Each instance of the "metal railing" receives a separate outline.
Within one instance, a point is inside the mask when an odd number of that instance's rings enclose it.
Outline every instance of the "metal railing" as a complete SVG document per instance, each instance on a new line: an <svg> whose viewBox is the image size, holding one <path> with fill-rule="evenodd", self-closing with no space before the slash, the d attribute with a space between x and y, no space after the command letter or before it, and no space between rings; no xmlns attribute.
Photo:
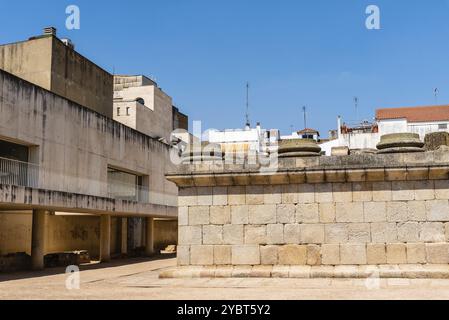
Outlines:
<svg viewBox="0 0 449 320"><path fill-rule="evenodd" d="M44 189L72 193L88 194L93 196L108 197L113 199L134 201L144 203L148 203L172 206L177 206L177 196L174 194L169 194L162 192L156 192L145 186L124 183L116 181L102 182L95 180L91 180L74 176L70 176L60 173L45 169L36 164L0 157L0 184ZM79 188L80 185L87 186L91 184L99 186L96 192L90 192ZM49 181L51 180L61 182L56 184Z"/></svg>
<svg viewBox="0 0 449 320"><path fill-rule="evenodd" d="M39 187L39 166L31 163L10 159L0 157L0 184L6 184L19 186L32 187Z"/></svg>

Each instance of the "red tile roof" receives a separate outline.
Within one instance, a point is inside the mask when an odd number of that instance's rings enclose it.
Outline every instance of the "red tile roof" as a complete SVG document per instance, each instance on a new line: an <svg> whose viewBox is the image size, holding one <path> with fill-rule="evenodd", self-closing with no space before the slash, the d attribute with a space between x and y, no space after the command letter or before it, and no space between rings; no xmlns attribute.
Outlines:
<svg viewBox="0 0 449 320"><path fill-rule="evenodd" d="M319 134L319 132L317 130L309 128L305 128L305 129L298 131L298 134L312 133L316 133Z"/></svg>
<svg viewBox="0 0 449 320"><path fill-rule="evenodd" d="M421 122L444 121L449 121L449 105L443 105L441 106L430 106L410 107L400 108L380 109L376 110L376 120L401 119L407 119L408 122Z"/></svg>

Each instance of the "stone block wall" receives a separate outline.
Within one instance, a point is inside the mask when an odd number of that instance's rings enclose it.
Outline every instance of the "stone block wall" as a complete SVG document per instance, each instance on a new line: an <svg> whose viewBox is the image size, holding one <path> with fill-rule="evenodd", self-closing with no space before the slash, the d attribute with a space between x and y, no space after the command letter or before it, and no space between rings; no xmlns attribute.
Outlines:
<svg viewBox="0 0 449 320"><path fill-rule="evenodd" d="M192 265L355 265L410 264L449 264L449 179L435 180L426 179L394 181L376 181L307 183L270 185L187 186L181 187L179 195L179 233L178 262L179 266Z"/></svg>

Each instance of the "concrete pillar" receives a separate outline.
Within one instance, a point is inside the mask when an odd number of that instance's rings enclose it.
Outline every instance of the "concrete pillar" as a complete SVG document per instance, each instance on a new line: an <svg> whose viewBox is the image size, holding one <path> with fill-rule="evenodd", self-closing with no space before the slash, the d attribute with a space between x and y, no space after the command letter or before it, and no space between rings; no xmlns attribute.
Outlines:
<svg viewBox="0 0 449 320"><path fill-rule="evenodd" d="M121 220L121 254L127 254L127 250L128 244L127 240L128 228L128 221L126 217L122 217Z"/></svg>
<svg viewBox="0 0 449 320"><path fill-rule="evenodd" d="M47 218L48 212L44 210L33 210L32 217L32 235L31 252L31 256L32 266L33 270L40 270L44 268L45 241Z"/></svg>
<svg viewBox="0 0 449 320"><path fill-rule="evenodd" d="M146 218L146 254L149 255L155 254L154 253L154 218Z"/></svg>
<svg viewBox="0 0 449 320"><path fill-rule="evenodd" d="M101 215L100 228L100 262L106 262L110 261L110 257L111 235L111 219L110 215Z"/></svg>

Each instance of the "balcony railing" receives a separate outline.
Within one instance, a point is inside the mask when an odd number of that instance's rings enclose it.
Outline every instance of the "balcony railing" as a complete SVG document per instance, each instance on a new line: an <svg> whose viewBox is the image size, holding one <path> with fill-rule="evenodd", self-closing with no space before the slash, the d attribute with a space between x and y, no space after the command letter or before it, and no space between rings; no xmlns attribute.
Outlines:
<svg viewBox="0 0 449 320"><path fill-rule="evenodd" d="M137 201L137 202L173 206L177 206L177 196L171 194L155 192L144 186L134 185L115 181L107 183L74 176L69 176L46 169L40 167L39 165L0 157L0 184L44 189L72 193L76 193L122 200ZM88 187L94 185L93 192Z"/></svg>
<svg viewBox="0 0 449 320"><path fill-rule="evenodd" d="M0 184L5 184L21 186L30 187L38 187L39 183L39 166L34 164L0 157Z"/></svg>

